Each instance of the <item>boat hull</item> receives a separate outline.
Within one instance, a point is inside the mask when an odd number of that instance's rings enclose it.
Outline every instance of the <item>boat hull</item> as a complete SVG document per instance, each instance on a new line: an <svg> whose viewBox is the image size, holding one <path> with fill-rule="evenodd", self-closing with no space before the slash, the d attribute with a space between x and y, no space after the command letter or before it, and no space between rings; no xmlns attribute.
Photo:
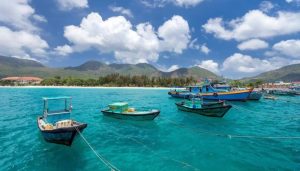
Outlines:
<svg viewBox="0 0 300 171"><path fill-rule="evenodd" d="M229 110L232 106L230 105L226 105L213 107L197 108L191 108L183 105L184 103L180 102L182 103L174 103L176 104L178 109L182 111L195 113L206 116L213 117L223 117Z"/></svg>
<svg viewBox="0 0 300 171"><path fill-rule="evenodd" d="M178 98L189 99L191 95L191 93L183 92L169 91L171 92L168 92L169 95L174 98Z"/></svg>
<svg viewBox="0 0 300 171"><path fill-rule="evenodd" d="M71 146L76 135L78 134L77 129L81 132L87 127L87 125L86 123L82 123L74 122L76 123L74 126L70 127L59 128L51 130L44 130L39 123L39 119L42 119L42 117L38 117L38 126L43 137L46 141L51 143L60 144L68 146Z"/></svg>
<svg viewBox="0 0 300 171"><path fill-rule="evenodd" d="M249 100L260 100L263 94L262 92L254 91L252 91L249 96L248 99Z"/></svg>
<svg viewBox="0 0 300 171"><path fill-rule="evenodd" d="M127 120L142 121L153 120L158 116L160 112L159 110L155 110L149 111L150 112L144 114L140 114L120 113L114 112L108 109L106 110L102 110L103 115L114 118L118 119Z"/></svg>
<svg viewBox="0 0 300 171"><path fill-rule="evenodd" d="M298 94L294 91L290 90L268 90L268 92L267 93L272 95L287 96L293 96Z"/></svg>
<svg viewBox="0 0 300 171"><path fill-rule="evenodd" d="M253 90L245 90L241 91L227 92L222 92L206 93L201 94L203 99L208 100L219 100L236 101L245 101L247 100L249 96L252 91Z"/></svg>

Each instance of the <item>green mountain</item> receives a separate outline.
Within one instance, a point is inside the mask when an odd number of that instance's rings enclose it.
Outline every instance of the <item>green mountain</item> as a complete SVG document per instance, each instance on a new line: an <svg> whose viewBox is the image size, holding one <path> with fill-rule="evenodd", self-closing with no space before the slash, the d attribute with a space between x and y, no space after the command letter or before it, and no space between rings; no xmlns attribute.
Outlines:
<svg viewBox="0 0 300 171"><path fill-rule="evenodd" d="M173 78L180 77L184 77L189 76L187 77L193 76L195 78L206 78L217 79L221 79L221 77L216 75L217 74L212 73L212 72L202 68L198 67L194 66L196 67L186 68L180 68L174 71L170 72L163 73L164 76L172 77Z"/></svg>
<svg viewBox="0 0 300 171"><path fill-rule="evenodd" d="M262 80L270 82L282 80L280 81L299 81L300 79L300 64L294 64L292 65L284 66L284 67L274 70L262 73L254 77L246 78L242 80L249 81Z"/></svg>
<svg viewBox="0 0 300 171"><path fill-rule="evenodd" d="M153 66L149 64L144 63L136 64L107 64L97 61L88 61L78 66L73 67L57 68L51 68L43 65L39 62L25 59L19 59L17 58L0 56L0 78L8 76L35 76L39 77L46 78L57 76L65 77L88 78L97 78L100 76L104 76L109 74L118 73L122 75L146 75L150 77L155 77L159 76L176 78L179 77L188 77L192 76L197 79L200 78L211 78L216 79L220 77L205 69L197 67L187 68L181 68L171 72L163 72L159 70Z"/></svg>

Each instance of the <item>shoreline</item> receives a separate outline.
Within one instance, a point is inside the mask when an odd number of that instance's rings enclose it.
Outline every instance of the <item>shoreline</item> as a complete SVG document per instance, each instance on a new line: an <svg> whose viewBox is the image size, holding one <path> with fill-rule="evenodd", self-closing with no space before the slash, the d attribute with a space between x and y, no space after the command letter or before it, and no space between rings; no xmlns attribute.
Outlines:
<svg viewBox="0 0 300 171"><path fill-rule="evenodd" d="M160 89L164 90L168 89L168 90L173 88L171 87L109 87L99 86L95 87L83 86L0 86L0 88L72 88L76 89L74 88L91 89ZM179 89L181 88L176 88Z"/></svg>

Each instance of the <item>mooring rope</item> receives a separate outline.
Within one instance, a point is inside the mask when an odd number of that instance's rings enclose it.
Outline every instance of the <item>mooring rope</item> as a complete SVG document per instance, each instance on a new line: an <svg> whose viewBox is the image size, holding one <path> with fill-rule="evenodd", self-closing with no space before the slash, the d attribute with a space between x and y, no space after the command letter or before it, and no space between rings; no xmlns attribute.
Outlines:
<svg viewBox="0 0 300 171"><path fill-rule="evenodd" d="M205 130L201 130L197 128L193 128L187 127L184 125L171 120L164 118L160 118L170 122L171 123L179 127L185 128L193 131L194 132L204 134L208 134L214 136L225 137L230 139L237 138L241 138L258 139L300 139L300 136L264 136L246 135L238 135L230 134L218 133L210 132Z"/></svg>
<svg viewBox="0 0 300 171"><path fill-rule="evenodd" d="M142 146L151 152L155 155L163 159L172 161L182 165L186 167L188 167L192 169L192 170L199 171L199 169L186 162L178 160L171 158L163 156L162 156L153 150L144 143L143 142L136 139L132 137L126 136L124 136L120 134L115 131L107 131L110 132L120 137L123 137L131 140L139 144L144 145Z"/></svg>
<svg viewBox="0 0 300 171"><path fill-rule="evenodd" d="M238 106L240 107L237 106L237 105L230 103L230 105L231 105L235 108L239 110L250 112L256 114L261 114L258 112L247 109L243 107Z"/></svg>
<svg viewBox="0 0 300 171"><path fill-rule="evenodd" d="M231 104L233 107L234 108L238 109L237 110L249 112L255 114L260 114L262 113L258 112L247 109L244 107L239 106L238 108L238 106L231 103ZM300 117L291 117L290 120L296 120L300 119ZM300 115L300 114L296 114L294 114L298 116L299 115Z"/></svg>
<svg viewBox="0 0 300 171"><path fill-rule="evenodd" d="M76 126L75 128L78 133L82 138L85 142L90 148L99 159L102 162L109 168L110 168L111 171L120 171L117 167L112 164L102 156L102 155L95 151L95 150L87 140L78 129Z"/></svg>

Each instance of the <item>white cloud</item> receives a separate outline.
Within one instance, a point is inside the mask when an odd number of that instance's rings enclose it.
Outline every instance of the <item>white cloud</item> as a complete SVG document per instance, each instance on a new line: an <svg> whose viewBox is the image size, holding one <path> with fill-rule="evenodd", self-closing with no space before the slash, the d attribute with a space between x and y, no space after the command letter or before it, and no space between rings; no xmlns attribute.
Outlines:
<svg viewBox="0 0 300 171"><path fill-rule="evenodd" d="M34 9L30 5L31 0L12 0L1 3L0 4L0 55L19 57L19 58L32 59L37 60L37 58L41 59L47 57L48 43L39 36L40 28L36 25L38 21L39 22L47 22L46 18L40 15L36 14Z"/></svg>
<svg viewBox="0 0 300 171"><path fill-rule="evenodd" d="M283 66L300 62L299 60L294 60L288 59L281 57L273 57L266 59L262 59L253 57L248 55L244 55L239 53L236 53L231 56L225 59L222 65L221 71L224 75L229 76L233 78L239 78L251 76L254 76L260 73L272 70L277 69Z"/></svg>
<svg viewBox="0 0 300 171"><path fill-rule="evenodd" d="M92 48L96 48L102 53L113 53L117 61L125 63L140 63L157 62L160 52L168 52L181 53L186 48L189 41L189 28L187 22L180 16L174 16L163 24L158 30L158 36L156 33L152 25L148 23L142 23L133 28L132 24L122 16L111 17L104 21L98 13L90 13L87 17L83 18L80 26L69 25L65 27L64 35L72 45L70 46L73 50L63 51L67 53L84 51Z"/></svg>
<svg viewBox="0 0 300 171"><path fill-rule="evenodd" d="M290 39L292 40L287 40L279 42L274 45L273 44L273 49L278 52L289 57L298 58L300 58L300 39Z"/></svg>
<svg viewBox="0 0 300 171"><path fill-rule="evenodd" d="M233 34L232 32L225 29L224 27L224 23L222 18L215 18L213 19L209 19L206 24L205 24L202 26L208 34L209 33L213 33L215 37L220 38L225 40L229 40L233 38Z"/></svg>
<svg viewBox="0 0 300 171"><path fill-rule="evenodd" d="M173 0L172 2L176 5L181 7L185 6L183 7L195 6L202 2L204 0Z"/></svg>
<svg viewBox="0 0 300 171"><path fill-rule="evenodd" d="M297 3L295 4L300 5L300 0L286 0L287 3Z"/></svg>
<svg viewBox="0 0 300 171"><path fill-rule="evenodd" d="M241 18L235 19L228 22L223 22L222 18L209 19L207 23L202 26L207 33L212 33L216 37L221 39L228 40L234 39L239 41L254 38L267 38L282 35L286 35L300 32L300 12L285 12L279 11L276 16L269 16L259 10L252 10L247 13Z"/></svg>
<svg viewBox="0 0 300 171"><path fill-rule="evenodd" d="M198 44L197 43L197 38L196 38L191 41L190 42L188 46L190 47L188 48L195 49L199 50L200 49L200 45Z"/></svg>
<svg viewBox="0 0 300 171"><path fill-rule="evenodd" d="M54 53L62 56L66 56L74 51L73 50L69 45L64 45L62 46L58 46L55 48L54 49Z"/></svg>
<svg viewBox="0 0 300 171"><path fill-rule="evenodd" d="M219 74L219 64L215 62L212 60L203 60L205 61L200 61L202 62L198 65L197 66L208 70L215 73L215 74Z"/></svg>
<svg viewBox="0 0 300 171"><path fill-rule="evenodd" d="M157 68L161 71L166 72L171 72L176 70L180 68L178 65L173 65L169 67L169 68L163 65L161 65L157 64Z"/></svg>
<svg viewBox="0 0 300 171"><path fill-rule="evenodd" d="M178 65L173 65L170 67L165 71L170 72L171 72L176 70L180 68L179 67Z"/></svg>
<svg viewBox="0 0 300 171"><path fill-rule="evenodd" d="M206 53L204 54L208 54L210 51L210 49L205 45L207 44L205 44L201 45L201 49L200 47L201 52Z"/></svg>
<svg viewBox="0 0 300 171"><path fill-rule="evenodd" d="M141 0L140 2L146 6L147 7L154 8L159 7L163 7L170 3L174 4L175 5L181 7L192 7L197 5L202 2L204 1L202 0Z"/></svg>
<svg viewBox="0 0 300 171"><path fill-rule="evenodd" d="M269 12L271 10L275 7L273 3L272 5L272 2L268 1L262 1L259 6L261 11L265 12Z"/></svg>
<svg viewBox="0 0 300 171"><path fill-rule="evenodd" d="M39 21L45 22L46 20L44 17L39 15L35 14L35 10L29 5L30 0L11 0L0 3L0 22L7 24L7 25L15 28L16 29L20 29L30 31L35 31L40 30L31 22L35 21Z"/></svg>
<svg viewBox="0 0 300 171"><path fill-rule="evenodd" d="M88 8L88 0L56 0L58 5L61 10L71 10L75 8Z"/></svg>
<svg viewBox="0 0 300 171"><path fill-rule="evenodd" d="M250 56L241 54L240 53L236 53L231 56L225 59L224 63L223 61L223 66L222 70L233 72L252 73L269 70L273 68L270 62L266 60L262 60L258 58L254 58Z"/></svg>
<svg viewBox="0 0 300 171"><path fill-rule="evenodd" d="M133 16L133 15L130 9L127 9L123 7L119 6L110 6L110 8L109 6L110 10L114 11L112 12L117 12L121 14L125 15L132 18Z"/></svg>
<svg viewBox="0 0 300 171"><path fill-rule="evenodd" d="M238 49L243 50L251 50L264 49L268 47L269 46L268 43L262 40L258 39L251 39L246 41L245 41L241 43L238 45Z"/></svg>
<svg viewBox="0 0 300 171"><path fill-rule="evenodd" d="M188 46L189 46L189 48L198 50L207 55L211 50L208 48L206 44L199 45L197 42L197 38L196 38L191 41L190 42Z"/></svg>
<svg viewBox="0 0 300 171"><path fill-rule="evenodd" d="M47 19L43 16L35 14L32 16L36 21L43 22L47 22Z"/></svg>
<svg viewBox="0 0 300 171"><path fill-rule="evenodd" d="M170 20L166 21L163 25L159 27L158 32L158 36L163 39L160 44L160 47L162 51L169 51L181 54L184 49L186 49L188 44L190 40L190 32L188 22L181 17L182 16L174 15Z"/></svg>
<svg viewBox="0 0 300 171"><path fill-rule="evenodd" d="M12 56L25 57L27 58L32 54L37 57L45 57L48 46L47 42L39 37L40 36L24 31L13 31L10 29L6 27L0 26L0 54L7 56Z"/></svg>
<svg viewBox="0 0 300 171"><path fill-rule="evenodd" d="M286 57L273 56L266 59L262 59L239 53L234 53L234 54L228 57L224 60L222 64L218 64L218 63L212 60L206 60L202 61L198 64L196 66L203 68L204 68L217 74L221 74L229 78L234 78L234 79L246 77L253 76L260 74L260 73L272 70L277 69L284 66L293 64L300 63L299 59L286 58Z"/></svg>

